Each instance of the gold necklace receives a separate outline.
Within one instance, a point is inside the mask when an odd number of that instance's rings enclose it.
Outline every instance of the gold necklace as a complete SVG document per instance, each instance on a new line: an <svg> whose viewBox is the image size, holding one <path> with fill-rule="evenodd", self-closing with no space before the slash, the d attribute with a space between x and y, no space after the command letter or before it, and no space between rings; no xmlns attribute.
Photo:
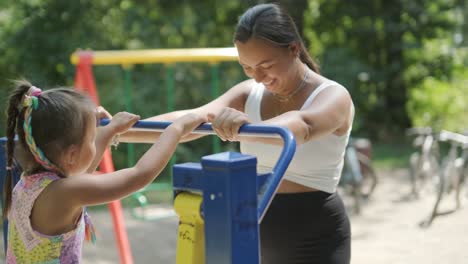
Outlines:
<svg viewBox="0 0 468 264"><path fill-rule="evenodd" d="M278 101L281 103L285 103L291 100L304 86L309 75L309 71L306 67L305 72L303 78L301 82L295 90L290 94L286 96L283 96L278 94L272 93L273 97Z"/></svg>

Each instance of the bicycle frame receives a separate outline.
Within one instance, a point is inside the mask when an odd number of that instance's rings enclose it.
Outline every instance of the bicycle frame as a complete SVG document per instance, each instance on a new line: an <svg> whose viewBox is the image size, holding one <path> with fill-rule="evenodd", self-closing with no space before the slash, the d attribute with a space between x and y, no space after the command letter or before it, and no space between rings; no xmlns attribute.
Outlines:
<svg viewBox="0 0 468 264"><path fill-rule="evenodd" d="M363 153L359 151L358 146L356 145L359 139L350 138L345 151L343 169L339 185L340 186L346 189L349 185L354 201L354 209L357 214L359 214L361 210L361 204L363 199L369 198L370 195L374 190L377 184L377 177L371 163L370 158ZM369 149L366 154L370 154Z"/></svg>
<svg viewBox="0 0 468 264"><path fill-rule="evenodd" d="M461 201L460 200L460 191L464 182L464 173L463 166L465 166L467 155L468 137L463 135L444 130L439 133L437 140L440 142L448 142L450 146L449 152L442 162L442 166L438 174L439 176L437 195L435 203L429 218L421 223L422 228L430 226L434 219L438 216L447 214L455 211L460 208ZM452 210L444 212L439 212L439 207L444 195L451 193L454 189L456 190L455 199L456 207ZM459 149L462 149L461 156Z"/></svg>
<svg viewBox="0 0 468 264"><path fill-rule="evenodd" d="M417 135L413 141L413 146L420 147L420 150L416 151L410 156L410 162L411 194L417 198L429 178L435 181L438 181L439 164L439 155L438 153L439 149L437 141L431 128L424 127L422 128L412 128L407 130L407 135Z"/></svg>

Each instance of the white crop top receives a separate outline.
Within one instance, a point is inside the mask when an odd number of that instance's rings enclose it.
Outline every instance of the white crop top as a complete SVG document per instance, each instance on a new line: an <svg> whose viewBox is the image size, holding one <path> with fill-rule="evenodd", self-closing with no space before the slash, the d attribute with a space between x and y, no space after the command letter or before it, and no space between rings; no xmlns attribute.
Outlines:
<svg viewBox="0 0 468 264"><path fill-rule="evenodd" d="M348 133L342 136L337 136L332 134L316 139L307 142L297 146L295 154L283 178L296 183L330 193L335 192L343 170L345 148L346 148L351 130L351 125ZM253 155L257 157L257 168L259 173L271 172L279 157L282 146L252 142L244 142L240 141L240 148L242 153ZM259 82L252 89L245 104L245 112L253 123L257 123L262 121L260 108L265 86ZM339 84L333 81L326 81L317 87L307 99L301 109L308 107L320 92L330 86Z"/></svg>

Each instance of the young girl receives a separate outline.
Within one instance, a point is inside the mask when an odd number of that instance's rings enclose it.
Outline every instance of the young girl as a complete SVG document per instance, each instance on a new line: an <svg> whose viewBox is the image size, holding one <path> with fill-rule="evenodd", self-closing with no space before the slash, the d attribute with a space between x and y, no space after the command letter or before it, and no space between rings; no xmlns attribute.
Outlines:
<svg viewBox="0 0 468 264"><path fill-rule="evenodd" d="M123 197L151 183L166 165L174 152L180 139L206 120L198 115L186 115L176 120L164 131L156 142L140 159L135 166L110 173L98 175L91 174L96 168L104 151L110 144L115 135L125 132L138 120L139 116L123 112L116 114L108 126L96 128L97 118L110 117L102 108L96 109L88 97L71 89L59 88L43 92L29 83L21 82L9 97L7 119L7 177L5 185L5 205L3 213L10 221L8 235L7 263L79 263L81 258L81 249L84 236L92 231L88 215L84 209L85 206L106 203ZM17 185L11 191L11 173L14 153L20 161L24 173ZM18 145L15 149L14 134L18 135Z"/></svg>

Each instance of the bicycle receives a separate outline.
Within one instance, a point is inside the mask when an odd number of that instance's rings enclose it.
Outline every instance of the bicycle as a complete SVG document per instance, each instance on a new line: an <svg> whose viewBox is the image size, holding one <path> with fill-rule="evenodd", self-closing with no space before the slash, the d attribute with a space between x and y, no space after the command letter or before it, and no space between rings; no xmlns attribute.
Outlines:
<svg viewBox="0 0 468 264"><path fill-rule="evenodd" d="M350 193L354 201L354 210L356 214L360 214L361 210L361 204L363 199L365 200L369 199L377 186L378 180L377 176L371 162L370 153L371 145L369 140L365 139L356 139L350 138L350 139L345 151L343 172L340 180L339 185Z"/></svg>
<svg viewBox="0 0 468 264"><path fill-rule="evenodd" d="M439 171L439 146L432 128L428 127L417 127L413 128L407 129L407 136L415 136L413 143L413 147L420 149L411 154L410 159L410 167L411 195L418 198L422 190L427 187L428 179L432 180L432 186L436 186L439 179L437 174Z"/></svg>
<svg viewBox="0 0 468 264"><path fill-rule="evenodd" d="M429 227L433 221L437 216L444 215L454 212L461 207L460 193L465 181L468 156L468 136L466 136L448 131L443 130L439 133L437 141L442 142L447 142L451 145L447 155L443 160L440 172L438 173L439 177L439 181L437 187L437 193L436 200L431 213L427 220L420 222L421 227ZM455 209L443 212L439 212L439 207L444 195L448 195L455 190Z"/></svg>
<svg viewBox="0 0 468 264"><path fill-rule="evenodd" d="M352 139L352 146L357 150L356 154L359 162L361 172L363 177L361 185L361 193L364 198L368 199L375 190L378 183L378 178L374 168L372 164L372 160L371 156L372 156L371 150L372 148L370 140L363 138Z"/></svg>

